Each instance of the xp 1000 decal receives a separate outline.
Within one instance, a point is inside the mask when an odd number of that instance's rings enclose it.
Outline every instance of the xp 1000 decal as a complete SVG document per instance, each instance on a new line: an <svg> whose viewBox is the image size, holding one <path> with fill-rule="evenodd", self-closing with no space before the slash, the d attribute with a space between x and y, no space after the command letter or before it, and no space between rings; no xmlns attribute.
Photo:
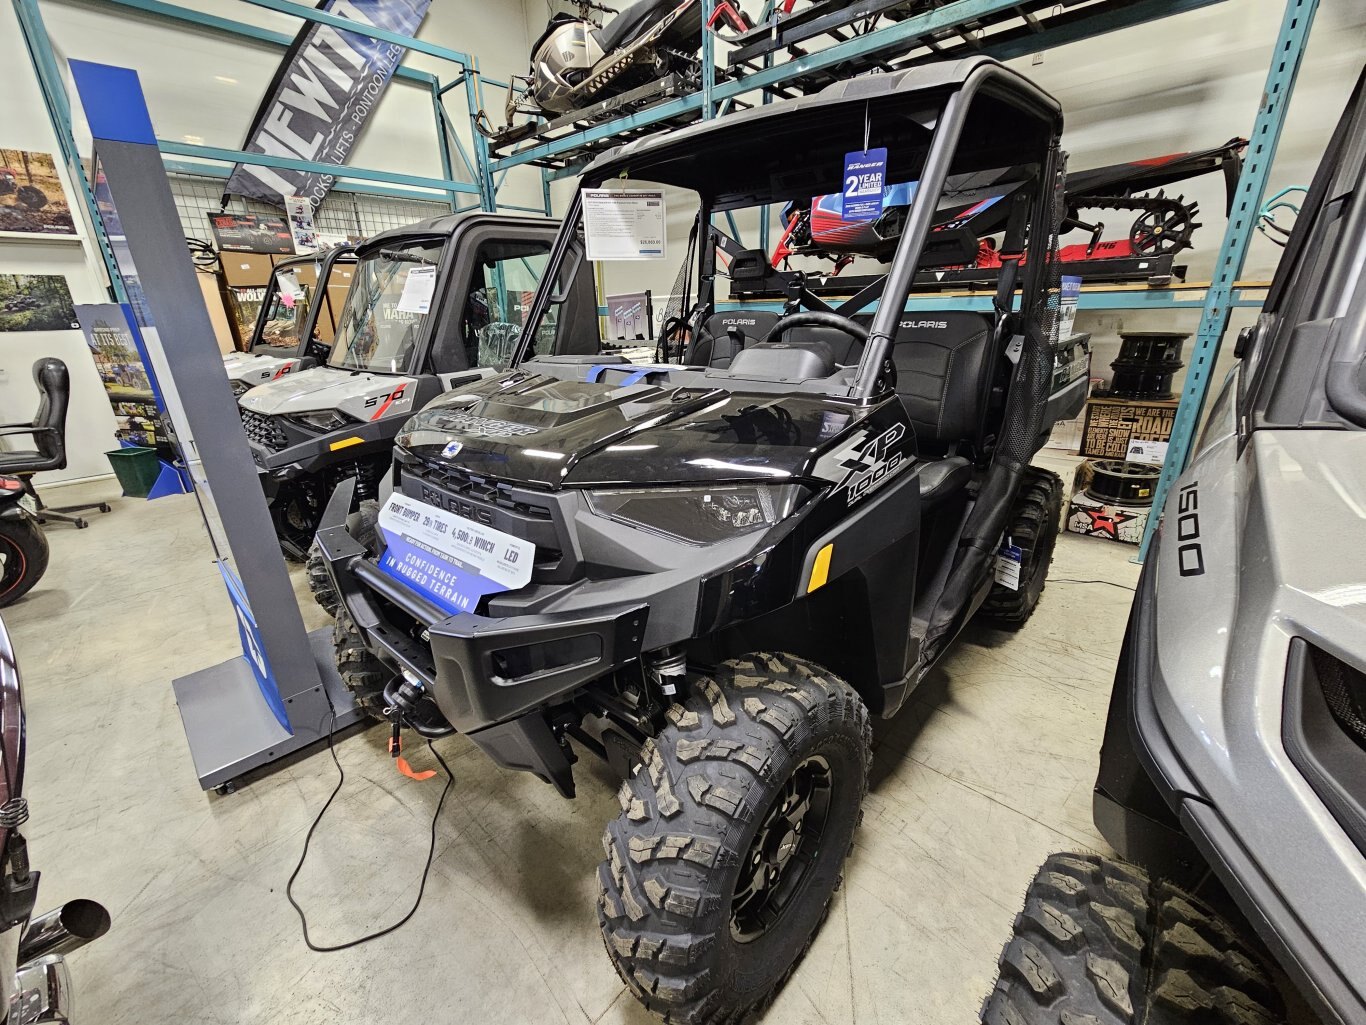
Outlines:
<svg viewBox="0 0 1366 1025"><path fill-rule="evenodd" d="M851 507L889 481L909 460L902 443L907 434L906 424L895 423L878 433L870 431L827 454L819 461L816 473L837 482L833 493L847 492L846 501Z"/></svg>

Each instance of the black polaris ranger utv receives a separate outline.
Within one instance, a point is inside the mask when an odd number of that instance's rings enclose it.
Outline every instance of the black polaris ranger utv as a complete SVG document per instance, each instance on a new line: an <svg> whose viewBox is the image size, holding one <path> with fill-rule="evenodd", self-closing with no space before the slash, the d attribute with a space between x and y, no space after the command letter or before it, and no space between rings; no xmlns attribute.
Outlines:
<svg viewBox="0 0 1366 1025"><path fill-rule="evenodd" d="M354 479L360 499L375 499L379 480L389 467L395 434L408 415L445 390L474 381L506 362L520 329L524 311L544 269L559 224L550 219L463 212L376 234L358 247L355 278L337 327L336 339L325 364L252 389L239 399L243 421L284 552L301 560L311 544L323 506L339 480ZM584 278L575 308L595 316L592 281Z"/></svg>
<svg viewBox="0 0 1366 1025"><path fill-rule="evenodd" d="M1052 275L1062 170L1060 106L1030 82L988 58L976 58L836 84L822 92L629 143L598 158L584 172L508 371L430 402L397 436L393 493L381 506L377 535L357 539L344 526L355 488L336 489L317 540L344 603L336 629L338 667L360 700L428 736L458 729L504 766L530 770L572 797L574 742L632 773L620 791L621 815L607 828L599 910L607 950L632 993L671 1022L728 1022L772 997L811 940L840 877L868 783L871 714L892 716L979 607L1011 625L1025 620L1039 598L1058 527L1062 482L1027 466L1057 418L1074 416L1084 400L1085 369L1052 397ZM710 238L712 215L841 189L846 161L885 146L889 181L920 184L887 278L835 309L795 283L786 313L721 309L715 244L699 246L684 363L632 364L559 327L553 349L530 352L541 322L573 298L556 284L601 252L659 250L664 203L695 206L693 240ZM967 261L945 238L925 245L938 208L969 201L982 171L996 184L1005 168L1024 185L1006 237L1007 262L994 313L902 313L918 265ZM870 325L854 315L880 299ZM760 252L730 268L767 264Z"/></svg>

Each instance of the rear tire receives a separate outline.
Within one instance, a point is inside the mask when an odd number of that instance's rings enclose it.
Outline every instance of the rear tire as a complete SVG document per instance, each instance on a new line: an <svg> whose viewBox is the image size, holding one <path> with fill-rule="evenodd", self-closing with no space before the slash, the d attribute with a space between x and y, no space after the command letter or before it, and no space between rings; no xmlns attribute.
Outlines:
<svg viewBox="0 0 1366 1025"><path fill-rule="evenodd" d="M619 792L622 814L608 826L603 842L607 857L599 869L599 919L608 955L632 993L650 1010L682 1025L714 1025L735 1021L772 1000L808 948L838 886L867 789L871 742L868 710L856 693L843 681L819 667L791 655L762 653L722 664L713 677L697 680L689 697L668 710L669 725L641 749L641 761Z"/></svg>
<svg viewBox="0 0 1366 1025"><path fill-rule="evenodd" d="M49 548L45 535L37 523L26 514L16 519L0 519L0 554L3 558L3 568L0 572L0 608L10 605L30 591L45 573L49 559Z"/></svg>
<svg viewBox="0 0 1366 1025"><path fill-rule="evenodd" d="M338 607L333 630L334 655L338 671L343 683L361 709L372 719L385 721L383 688L394 675L365 645L364 638L359 629L343 607Z"/></svg>
<svg viewBox="0 0 1366 1025"><path fill-rule="evenodd" d="M309 549L307 561L307 577L310 590L317 604L331 616L336 617L336 610L341 604L339 596L327 571L318 543L315 539ZM375 542L378 535L377 523L380 504L372 499L361 503L356 513L351 514L347 521L347 528L352 537L363 544L372 554L377 550Z"/></svg>
<svg viewBox="0 0 1366 1025"><path fill-rule="evenodd" d="M1015 591L999 583L994 583L978 614L993 625L1016 630L1028 620L1036 608L1045 585L1060 528L1063 497L1063 482L1056 473L1032 466L1026 468L1006 532L1012 544L1022 550L1019 586Z"/></svg>
<svg viewBox="0 0 1366 1025"><path fill-rule="evenodd" d="M1049 857L1029 887L1024 911L1016 918L1012 937L1000 960L999 977L982 1013L985 1025L1056 1025L1060 1022L1117 1025L1280 1025L1285 1021L1284 1006L1275 987L1256 954L1241 942L1232 926L1194 898L1133 866L1090 855L1056 854Z"/></svg>

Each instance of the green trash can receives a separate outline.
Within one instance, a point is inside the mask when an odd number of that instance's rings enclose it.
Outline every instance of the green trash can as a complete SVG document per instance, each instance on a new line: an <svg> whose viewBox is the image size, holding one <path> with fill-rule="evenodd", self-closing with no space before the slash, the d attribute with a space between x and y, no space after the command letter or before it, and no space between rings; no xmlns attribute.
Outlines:
<svg viewBox="0 0 1366 1025"><path fill-rule="evenodd" d="M154 448L133 446L111 451L106 454L125 496L146 498L160 475L161 465Z"/></svg>

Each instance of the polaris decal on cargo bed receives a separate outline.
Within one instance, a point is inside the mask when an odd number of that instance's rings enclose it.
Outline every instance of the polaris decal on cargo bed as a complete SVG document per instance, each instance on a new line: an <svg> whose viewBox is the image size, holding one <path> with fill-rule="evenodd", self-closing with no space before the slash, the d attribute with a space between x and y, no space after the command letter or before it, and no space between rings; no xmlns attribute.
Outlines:
<svg viewBox="0 0 1366 1025"><path fill-rule="evenodd" d="M894 451L906 434L906 426L897 422L878 435L857 439L821 460L832 459L837 473L842 473L833 493L848 489L847 503L851 506L869 495L891 479L907 460L903 451Z"/></svg>

